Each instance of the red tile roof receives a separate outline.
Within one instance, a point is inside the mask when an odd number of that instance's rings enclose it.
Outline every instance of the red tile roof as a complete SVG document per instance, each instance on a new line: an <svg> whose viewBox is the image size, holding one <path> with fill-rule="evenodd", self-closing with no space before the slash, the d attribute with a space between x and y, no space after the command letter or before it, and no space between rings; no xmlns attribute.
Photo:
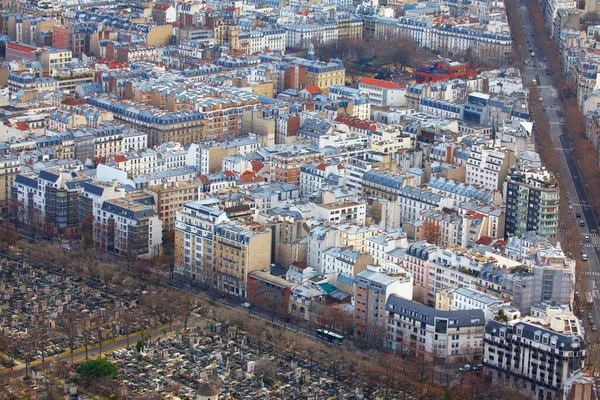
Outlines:
<svg viewBox="0 0 600 400"><path fill-rule="evenodd" d="M29 53L36 51L36 48L34 47L25 46L15 43L9 43L8 45L7 43L7 48L17 50L23 52L31 52Z"/></svg>
<svg viewBox="0 0 600 400"><path fill-rule="evenodd" d="M344 115L339 115L335 120L335 121L346 125L352 127L359 129L370 130L377 130L376 124L366 120L362 120L358 118L355 118Z"/></svg>
<svg viewBox="0 0 600 400"><path fill-rule="evenodd" d="M483 245L490 245L492 242L492 238L488 236L482 235L476 242L476 244Z"/></svg>
<svg viewBox="0 0 600 400"><path fill-rule="evenodd" d="M232 171L228 170L223 171L223 173L225 176L231 177L235 177L235 175Z"/></svg>
<svg viewBox="0 0 600 400"><path fill-rule="evenodd" d="M245 171L244 173L240 175L240 180L241 178L242 183L247 183L256 182L261 180L254 172L250 171Z"/></svg>
<svg viewBox="0 0 600 400"><path fill-rule="evenodd" d="M313 94L321 93L321 89L317 86L309 85L310 86L306 86L306 90Z"/></svg>
<svg viewBox="0 0 600 400"><path fill-rule="evenodd" d="M254 160L251 162L252 166L252 170L255 172L259 172L263 167L264 169L264 165L262 162L255 160Z"/></svg>
<svg viewBox="0 0 600 400"><path fill-rule="evenodd" d="M29 129L26 123L24 122L17 122L16 125L17 129L24 131L29 130Z"/></svg>
<svg viewBox="0 0 600 400"><path fill-rule="evenodd" d="M165 4L159 3L154 5L154 9L159 10L165 11L169 9L172 6L169 4Z"/></svg>
<svg viewBox="0 0 600 400"><path fill-rule="evenodd" d="M382 80L371 78L365 77L359 82L366 85L368 85L375 86L390 89L399 89L403 87L391 81L389 81Z"/></svg>
<svg viewBox="0 0 600 400"><path fill-rule="evenodd" d="M85 99L75 99L70 97L61 101L61 104L63 104L67 106L75 106L87 104Z"/></svg>
<svg viewBox="0 0 600 400"><path fill-rule="evenodd" d="M201 183L205 185L210 184L210 181L207 176L203 175L199 176L198 179L199 179Z"/></svg>
<svg viewBox="0 0 600 400"><path fill-rule="evenodd" d="M114 161L118 163L122 162L126 162L127 160L127 158L123 155L118 155L114 157Z"/></svg>

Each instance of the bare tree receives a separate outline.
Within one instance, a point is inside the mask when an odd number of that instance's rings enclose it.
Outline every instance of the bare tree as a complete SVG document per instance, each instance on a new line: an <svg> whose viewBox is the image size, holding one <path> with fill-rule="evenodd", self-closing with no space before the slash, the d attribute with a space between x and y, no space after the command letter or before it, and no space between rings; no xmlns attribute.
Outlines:
<svg viewBox="0 0 600 400"><path fill-rule="evenodd" d="M438 225L431 221L427 221L423 226L423 234L424 240L431 244L438 244L440 240L441 236L441 230Z"/></svg>
<svg viewBox="0 0 600 400"><path fill-rule="evenodd" d="M81 319L81 315L77 313L71 312L65 312L67 313L60 314L56 322L57 326L59 330L65 337L69 346L70 353L71 357L71 363L73 363L73 353L77 340L79 334Z"/></svg>

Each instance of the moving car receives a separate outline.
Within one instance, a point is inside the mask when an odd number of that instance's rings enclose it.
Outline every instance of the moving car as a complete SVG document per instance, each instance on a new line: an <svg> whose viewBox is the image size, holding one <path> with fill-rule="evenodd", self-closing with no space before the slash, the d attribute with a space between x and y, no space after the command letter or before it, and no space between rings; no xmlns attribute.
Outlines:
<svg viewBox="0 0 600 400"><path fill-rule="evenodd" d="M586 242L590 242L590 237L587 235L585 235L584 238Z"/></svg>
<svg viewBox="0 0 600 400"><path fill-rule="evenodd" d="M586 253L583 253L581 257L582 259L582 261L588 261L588 257Z"/></svg>
<svg viewBox="0 0 600 400"><path fill-rule="evenodd" d="M580 226L583 227L585 226L585 222L582 220L580 220L579 223Z"/></svg>

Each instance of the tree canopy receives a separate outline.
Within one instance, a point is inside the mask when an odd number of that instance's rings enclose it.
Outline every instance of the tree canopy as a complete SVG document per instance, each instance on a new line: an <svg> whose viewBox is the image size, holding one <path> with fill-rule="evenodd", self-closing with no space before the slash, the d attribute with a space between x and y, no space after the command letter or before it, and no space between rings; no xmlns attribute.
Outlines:
<svg viewBox="0 0 600 400"><path fill-rule="evenodd" d="M94 359L83 362L77 369L77 372L80 376L85 377L89 377L96 378L100 377L107 378L115 378L117 375L117 369L115 365L108 361L103 359Z"/></svg>

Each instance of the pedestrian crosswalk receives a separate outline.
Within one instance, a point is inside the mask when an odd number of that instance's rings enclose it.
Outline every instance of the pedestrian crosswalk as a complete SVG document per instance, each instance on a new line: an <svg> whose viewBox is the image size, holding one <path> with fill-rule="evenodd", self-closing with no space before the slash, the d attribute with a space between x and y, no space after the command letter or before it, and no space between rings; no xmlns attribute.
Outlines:
<svg viewBox="0 0 600 400"><path fill-rule="evenodd" d="M589 233L581 232L581 235L584 236L595 237L599 237L600 235L597 233L591 233L591 232Z"/></svg>
<svg viewBox="0 0 600 400"><path fill-rule="evenodd" d="M592 271L587 271L582 273L583 276L600 276L600 272Z"/></svg>
<svg viewBox="0 0 600 400"><path fill-rule="evenodd" d="M586 203L571 203L572 206L576 206L584 208L587 208L588 206L588 204Z"/></svg>
<svg viewBox="0 0 600 400"><path fill-rule="evenodd" d="M589 243L585 243L581 246L583 247L592 248L600 248L600 245L598 244Z"/></svg>

